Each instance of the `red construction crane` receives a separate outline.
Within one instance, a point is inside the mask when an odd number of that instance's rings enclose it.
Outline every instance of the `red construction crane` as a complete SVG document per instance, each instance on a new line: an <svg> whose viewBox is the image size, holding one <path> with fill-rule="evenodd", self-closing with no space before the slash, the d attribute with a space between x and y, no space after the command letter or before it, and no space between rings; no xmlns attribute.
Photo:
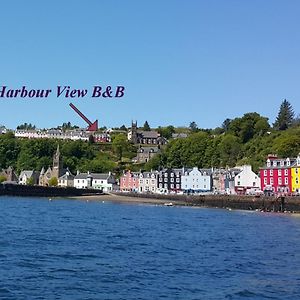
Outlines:
<svg viewBox="0 0 300 300"><path fill-rule="evenodd" d="M71 103L69 104L72 109L89 125L87 129L87 131L97 131L98 129L98 120L97 120L93 123L81 112L76 107Z"/></svg>

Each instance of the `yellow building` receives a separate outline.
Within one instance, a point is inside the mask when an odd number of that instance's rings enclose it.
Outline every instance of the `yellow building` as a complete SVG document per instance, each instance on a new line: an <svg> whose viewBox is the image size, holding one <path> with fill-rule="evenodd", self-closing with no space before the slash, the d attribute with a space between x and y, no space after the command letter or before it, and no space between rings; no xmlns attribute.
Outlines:
<svg viewBox="0 0 300 300"><path fill-rule="evenodd" d="M299 154L294 165L292 165L291 169L292 187L292 192L300 192L300 159Z"/></svg>

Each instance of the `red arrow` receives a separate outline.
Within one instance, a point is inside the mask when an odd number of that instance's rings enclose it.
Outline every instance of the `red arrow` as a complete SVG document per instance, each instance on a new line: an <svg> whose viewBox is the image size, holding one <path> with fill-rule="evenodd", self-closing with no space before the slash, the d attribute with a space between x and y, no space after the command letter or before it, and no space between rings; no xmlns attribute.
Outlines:
<svg viewBox="0 0 300 300"><path fill-rule="evenodd" d="M84 120L86 121L86 122L89 126L87 130L88 131L97 131L98 129L98 120L97 120L93 123L80 111L79 110L76 106L71 103L69 104L72 109Z"/></svg>

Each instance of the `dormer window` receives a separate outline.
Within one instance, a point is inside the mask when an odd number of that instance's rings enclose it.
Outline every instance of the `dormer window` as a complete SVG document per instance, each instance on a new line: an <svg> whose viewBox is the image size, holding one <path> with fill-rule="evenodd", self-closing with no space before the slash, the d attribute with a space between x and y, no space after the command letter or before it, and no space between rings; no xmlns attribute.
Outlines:
<svg viewBox="0 0 300 300"><path fill-rule="evenodd" d="M274 160L273 162L273 166L276 167L277 165L277 161Z"/></svg>
<svg viewBox="0 0 300 300"><path fill-rule="evenodd" d="M280 162L280 166L283 167L284 165L284 160L281 160Z"/></svg>
<svg viewBox="0 0 300 300"><path fill-rule="evenodd" d="M287 158L287 166L290 166L290 160L291 159Z"/></svg>
<svg viewBox="0 0 300 300"><path fill-rule="evenodd" d="M267 167L270 167L271 166L271 162L269 158L267 161Z"/></svg>

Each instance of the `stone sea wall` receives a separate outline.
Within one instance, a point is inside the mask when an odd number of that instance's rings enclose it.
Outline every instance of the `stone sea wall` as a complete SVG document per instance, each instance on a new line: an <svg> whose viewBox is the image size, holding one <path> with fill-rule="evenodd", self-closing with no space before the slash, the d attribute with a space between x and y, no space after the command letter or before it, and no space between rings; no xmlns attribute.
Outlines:
<svg viewBox="0 0 300 300"><path fill-rule="evenodd" d="M292 212L300 212L300 197L270 197L262 196L258 197L245 195L171 195L149 194L127 193L118 193L119 196L134 197L139 197L144 198L165 200L167 202L171 202L175 205L199 206L206 207L226 208L248 210L260 210L264 211L285 212L285 211Z"/></svg>
<svg viewBox="0 0 300 300"><path fill-rule="evenodd" d="M60 187L54 187L32 186L23 185L9 184L0 184L0 196L7 195L15 196L34 197L73 197L80 196L95 195L99 195L103 194L101 191L92 189L78 189L71 187L66 188Z"/></svg>

